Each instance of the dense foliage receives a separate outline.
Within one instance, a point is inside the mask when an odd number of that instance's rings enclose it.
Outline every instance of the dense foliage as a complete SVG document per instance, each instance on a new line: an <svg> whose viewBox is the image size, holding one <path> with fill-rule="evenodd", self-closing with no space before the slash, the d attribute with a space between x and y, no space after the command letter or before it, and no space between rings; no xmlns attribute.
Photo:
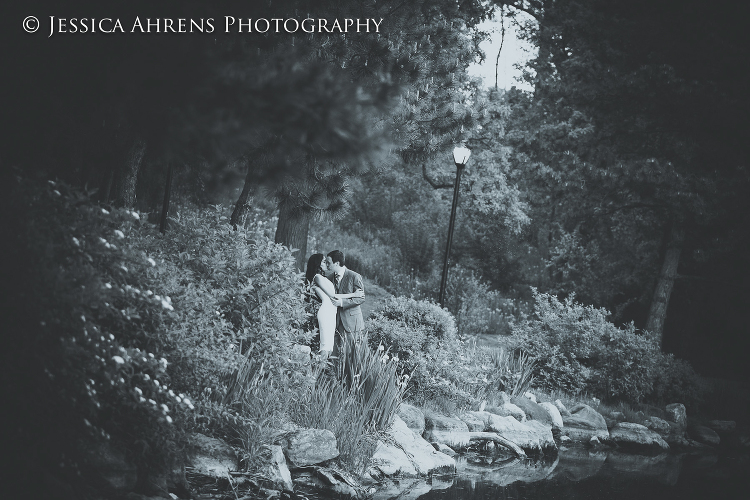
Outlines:
<svg viewBox="0 0 750 500"><path fill-rule="evenodd" d="M697 395L696 376L688 364L660 351L658 342L654 337L637 331L632 324L621 328L608 321L609 314L606 310L580 304L570 297L561 302L556 296L535 292L535 313L533 317L516 325L513 330L512 345L529 353L536 359L535 375L538 384L548 390L561 390L575 395L585 391L607 400L621 400L633 402L647 400L665 403L676 401L693 404ZM673 384L679 378L681 383Z"/></svg>
<svg viewBox="0 0 750 500"><path fill-rule="evenodd" d="M30 393L16 393L19 439L26 439L30 458L59 472L89 471L95 465L88 453L99 442L110 442L138 466L141 482L164 473L181 454L184 431L199 430L230 439L237 446L249 418L240 411L254 380L273 379L282 386L280 399L290 400L303 377L288 360L287 351L293 341L304 342L308 336L299 327L305 320L301 284L288 251L265 237L262 227L234 231L219 208L203 213L189 211L175 218L166 237L138 213L125 209L107 209L91 202L87 196L59 182L41 183L18 178L12 200L20 230L15 236L18 271L23 277L14 301L21 306L14 313L20 327L10 330L6 372L29 382ZM263 410L272 416L278 405L265 405ZM247 364L264 367L248 374Z"/></svg>

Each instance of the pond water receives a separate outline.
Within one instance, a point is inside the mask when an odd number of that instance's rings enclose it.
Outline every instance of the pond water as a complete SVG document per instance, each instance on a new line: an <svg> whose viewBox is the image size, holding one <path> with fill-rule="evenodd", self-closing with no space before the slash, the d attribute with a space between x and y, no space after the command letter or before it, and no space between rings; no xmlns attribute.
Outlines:
<svg viewBox="0 0 750 500"><path fill-rule="evenodd" d="M679 499L750 499L750 456L735 454L667 454L649 457L610 451L591 452L587 450L574 448L560 451L554 459L531 461L468 454L457 461L457 475L401 485L401 491L391 496L386 490L374 495L380 499L395 498L402 500L442 500L517 499L540 500L559 499L658 500Z"/></svg>

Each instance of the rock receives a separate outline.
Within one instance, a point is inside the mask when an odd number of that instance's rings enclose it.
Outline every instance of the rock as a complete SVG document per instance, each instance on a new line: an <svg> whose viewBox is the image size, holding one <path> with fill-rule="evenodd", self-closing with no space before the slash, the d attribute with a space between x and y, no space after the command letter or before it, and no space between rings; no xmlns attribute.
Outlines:
<svg viewBox="0 0 750 500"><path fill-rule="evenodd" d="M188 465L194 468L195 472L208 476L225 478L229 476L229 471L234 471L238 470L238 459L236 453L232 447L222 440L216 438L212 438L199 433L194 433L189 436L189 443L192 449L192 453L188 456Z"/></svg>
<svg viewBox="0 0 750 500"><path fill-rule="evenodd" d="M467 424L460 419L436 415L425 416L425 428L424 437L427 441L432 442L443 443L454 448L462 448L467 446L469 442L468 434L469 430Z"/></svg>
<svg viewBox="0 0 750 500"><path fill-rule="evenodd" d="M587 446L592 449L595 450L603 449L604 445L597 436L592 436L590 440L588 441Z"/></svg>
<svg viewBox="0 0 750 500"><path fill-rule="evenodd" d="M115 491L130 491L135 488L138 480L137 469L135 465L127 459L124 453L110 443L102 443L90 453L90 461L102 479L104 479Z"/></svg>
<svg viewBox="0 0 750 500"><path fill-rule="evenodd" d="M553 422L548 412L537 403L526 397L517 397L511 399L511 402L521 408L526 415L527 419L539 421L547 425L552 426Z"/></svg>
<svg viewBox="0 0 750 500"><path fill-rule="evenodd" d="M576 406L569 416L562 416L564 426L562 430L563 434L571 437L574 441L587 442L595 436L600 440L607 440L609 436L606 422L603 416L587 405L583 404Z"/></svg>
<svg viewBox="0 0 750 500"><path fill-rule="evenodd" d="M423 435L425 428L425 418L423 412L417 407L402 402L399 407L397 414L407 425L413 432L419 435Z"/></svg>
<svg viewBox="0 0 750 500"><path fill-rule="evenodd" d="M523 396L535 403L537 403L537 401L536 396L532 393L528 391L526 392L525 392Z"/></svg>
<svg viewBox="0 0 750 500"><path fill-rule="evenodd" d="M504 438L514 443L525 450L535 452L543 451L545 449L557 449L552 433L552 427L541 422L533 420L522 423L509 416L502 416L492 415L489 425L489 429Z"/></svg>
<svg viewBox="0 0 750 500"><path fill-rule="evenodd" d="M263 487L280 491L293 491L293 484L291 476L282 447L277 445L269 445L265 447L270 456L269 462L262 466L260 473L261 477L260 484Z"/></svg>
<svg viewBox="0 0 750 500"><path fill-rule="evenodd" d="M565 445L571 443L572 441L572 440L569 436L563 435L560 438L560 440L561 444Z"/></svg>
<svg viewBox="0 0 750 500"><path fill-rule="evenodd" d="M438 451L454 458L457 454L453 449L446 445L442 443L436 443L435 448L436 446L437 452Z"/></svg>
<svg viewBox="0 0 750 500"><path fill-rule="evenodd" d="M556 400L555 400L554 404L557 408L562 416L571 416L570 412L561 401L562 400L558 399Z"/></svg>
<svg viewBox="0 0 750 500"><path fill-rule="evenodd" d="M335 435L330 430L322 429L302 429L283 436L277 444L280 444L293 468L317 464L338 457L339 452Z"/></svg>
<svg viewBox="0 0 750 500"><path fill-rule="evenodd" d="M558 408L552 403L548 402L543 402L538 405L545 410L548 414L552 422L551 426L561 428L565 425L564 424L563 420Z"/></svg>
<svg viewBox="0 0 750 500"><path fill-rule="evenodd" d="M375 453L372 458L369 469L377 469L368 473L375 478L378 470L388 476L398 473L402 475L418 475L425 476L437 472L446 472L455 470L455 461L452 457L438 451L424 439L410 430L408 426L397 416L388 433L395 444L378 441Z"/></svg>
<svg viewBox="0 0 750 500"><path fill-rule="evenodd" d="M720 438L718 434L712 429L708 427L704 426L696 425L688 428L688 433L691 438L700 443L713 446L718 446L720 443Z"/></svg>
<svg viewBox="0 0 750 500"><path fill-rule="evenodd" d="M490 413L482 411L468 411L458 416L459 419L465 422L470 432L483 432L487 427Z"/></svg>
<svg viewBox="0 0 750 500"><path fill-rule="evenodd" d="M647 452L659 452L669 450L669 446L659 434L640 424L627 422L620 422L610 430L610 440L614 442L624 450L640 451Z"/></svg>
<svg viewBox="0 0 750 500"><path fill-rule="evenodd" d="M403 450L391 444L387 444L379 440L377 443L375 452L371 458L367 473L374 478L379 478L383 476L391 476L395 475L406 476L417 476L417 471Z"/></svg>
<svg viewBox="0 0 750 500"><path fill-rule="evenodd" d="M671 432L671 427L669 422L656 416L652 416L643 423L649 429L659 434L663 438L668 437Z"/></svg>
<svg viewBox="0 0 750 500"><path fill-rule="evenodd" d="M677 424L684 430L687 428L687 417L686 410L684 405L680 403L675 403L666 405L667 418L671 421Z"/></svg>
<svg viewBox="0 0 750 500"><path fill-rule="evenodd" d="M727 420L713 420L707 423L709 427L718 433L728 433L733 432L736 428L736 422Z"/></svg>
<svg viewBox="0 0 750 500"><path fill-rule="evenodd" d="M496 415L503 416L511 416L520 422L526 421L526 414L520 407L510 402L509 397L506 402L504 399L498 406L487 406L485 410Z"/></svg>

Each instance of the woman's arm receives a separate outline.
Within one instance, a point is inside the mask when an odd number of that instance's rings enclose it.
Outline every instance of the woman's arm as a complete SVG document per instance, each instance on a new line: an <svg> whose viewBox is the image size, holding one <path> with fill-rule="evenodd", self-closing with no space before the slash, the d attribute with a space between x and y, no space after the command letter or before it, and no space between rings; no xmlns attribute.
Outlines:
<svg viewBox="0 0 750 500"><path fill-rule="evenodd" d="M330 300L330 297L319 287L315 285L314 284L311 288L314 293L318 296L321 301L326 300Z"/></svg>
<svg viewBox="0 0 750 500"><path fill-rule="evenodd" d="M339 299L356 298L364 298L364 292L365 291L361 290L354 291L356 292L345 294L335 294L334 297Z"/></svg>

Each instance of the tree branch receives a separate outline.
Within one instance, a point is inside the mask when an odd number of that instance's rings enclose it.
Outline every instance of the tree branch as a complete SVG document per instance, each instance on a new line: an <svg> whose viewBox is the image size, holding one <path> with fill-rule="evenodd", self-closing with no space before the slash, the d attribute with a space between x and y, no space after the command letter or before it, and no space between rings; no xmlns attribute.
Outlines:
<svg viewBox="0 0 750 500"><path fill-rule="evenodd" d="M431 188L437 189L450 188L454 186L454 182L448 183L438 183L437 181L430 178L427 172L426 164L423 163L422 168L423 178L433 187Z"/></svg>

